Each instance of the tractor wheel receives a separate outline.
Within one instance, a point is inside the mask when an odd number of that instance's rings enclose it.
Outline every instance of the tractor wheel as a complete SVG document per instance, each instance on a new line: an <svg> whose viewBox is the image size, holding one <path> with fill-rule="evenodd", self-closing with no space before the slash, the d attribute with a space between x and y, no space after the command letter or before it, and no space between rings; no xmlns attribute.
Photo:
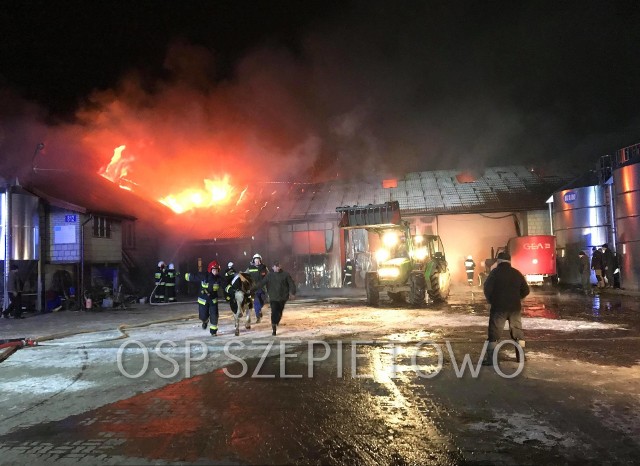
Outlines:
<svg viewBox="0 0 640 466"><path fill-rule="evenodd" d="M379 298L378 279L376 274L368 274L366 277L366 284L365 282L366 290L366 299L367 305L375 307L379 307Z"/></svg>
<svg viewBox="0 0 640 466"><path fill-rule="evenodd" d="M439 269L430 276L431 289L427 291L431 299L435 302L441 302L445 301L448 297L449 293L449 288L448 277L444 276L449 272L443 272Z"/></svg>
<svg viewBox="0 0 640 466"><path fill-rule="evenodd" d="M424 278L422 274L412 274L410 277L410 291L408 296L409 304L414 307L422 307L425 303L425 285Z"/></svg>
<svg viewBox="0 0 640 466"><path fill-rule="evenodd" d="M397 305L404 304L406 302L402 292L388 292L388 295L391 300L394 304L399 304Z"/></svg>

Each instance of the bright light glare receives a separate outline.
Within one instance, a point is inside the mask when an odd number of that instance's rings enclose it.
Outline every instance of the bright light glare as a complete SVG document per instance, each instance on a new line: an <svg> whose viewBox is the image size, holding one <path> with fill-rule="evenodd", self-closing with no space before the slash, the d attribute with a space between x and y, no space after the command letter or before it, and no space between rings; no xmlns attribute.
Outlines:
<svg viewBox="0 0 640 466"><path fill-rule="evenodd" d="M398 277L400 272L398 268L394 267L388 267L386 268L382 268L378 270L378 273L379 277L384 278L394 278Z"/></svg>
<svg viewBox="0 0 640 466"><path fill-rule="evenodd" d="M414 258L417 260L423 260L427 257L428 253L427 249L426 247L422 247L417 249L414 251Z"/></svg>
<svg viewBox="0 0 640 466"><path fill-rule="evenodd" d="M195 209L207 208L212 206L225 204L229 202L233 192L233 188L230 183L228 174L221 179L204 179L204 189L200 188L188 188L177 194L171 194L158 200L163 204L166 205L177 213L180 213ZM240 198L236 203L236 205L240 202Z"/></svg>
<svg viewBox="0 0 640 466"><path fill-rule="evenodd" d="M381 263L389 259L390 255L390 254L389 250L383 248L376 251L375 256L378 263Z"/></svg>
<svg viewBox="0 0 640 466"><path fill-rule="evenodd" d="M397 244L398 242L398 234L395 232L385 232L382 238L383 243L387 248L391 248Z"/></svg>
<svg viewBox="0 0 640 466"><path fill-rule="evenodd" d="M538 264L538 259L535 259L535 257L532 261L533 264Z"/></svg>
<svg viewBox="0 0 640 466"><path fill-rule="evenodd" d="M422 244L423 240L424 242L424 237L421 235L416 235L414 239L415 244Z"/></svg>

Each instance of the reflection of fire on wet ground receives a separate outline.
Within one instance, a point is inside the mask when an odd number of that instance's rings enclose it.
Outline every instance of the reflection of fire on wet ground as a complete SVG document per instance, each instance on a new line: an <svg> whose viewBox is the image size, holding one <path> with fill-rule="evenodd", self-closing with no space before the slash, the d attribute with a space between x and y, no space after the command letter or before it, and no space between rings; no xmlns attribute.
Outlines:
<svg viewBox="0 0 640 466"><path fill-rule="evenodd" d="M546 304L542 303L535 303L533 304L524 304L523 309L523 315L527 317L535 317L553 319L557 319L561 316L554 310L549 308Z"/></svg>

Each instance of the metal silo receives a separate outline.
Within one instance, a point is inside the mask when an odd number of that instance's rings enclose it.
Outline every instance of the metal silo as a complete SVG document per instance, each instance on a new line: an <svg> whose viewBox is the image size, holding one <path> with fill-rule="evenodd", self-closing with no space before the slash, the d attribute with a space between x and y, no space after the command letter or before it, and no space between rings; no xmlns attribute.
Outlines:
<svg viewBox="0 0 640 466"><path fill-rule="evenodd" d="M29 194L25 194L17 192L11 192L11 204L7 203L7 193L3 192L0 200L2 207L1 222L1 242L3 246L0 252L0 260L4 260L6 254L8 253L10 259L15 260L39 260L39 233L38 198ZM10 230L10 235L10 241L7 241L6 235ZM10 211L11 222L7 222Z"/></svg>
<svg viewBox="0 0 640 466"><path fill-rule="evenodd" d="M609 225L607 213L607 206L604 186L595 185L563 190L553 194L553 227L557 242L558 275L562 283L580 284L578 265L578 254L581 249L591 255L591 248L594 246L598 247L607 242L609 231ZM595 283L595 278L592 274L592 282Z"/></svg>
<svg viewBox="0 0 640 466"><path fill-rule="evenodd" d="M628 289L640 290L640 163L635 163L618 168L613 172L616 226L617 250L619 261L621 286Z"/></svg>

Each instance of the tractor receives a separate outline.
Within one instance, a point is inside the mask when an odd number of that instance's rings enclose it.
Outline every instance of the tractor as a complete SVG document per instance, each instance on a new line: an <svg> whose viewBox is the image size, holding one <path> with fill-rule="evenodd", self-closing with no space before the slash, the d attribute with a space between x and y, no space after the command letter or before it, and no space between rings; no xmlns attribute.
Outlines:
<svg viewBox="0 0 640 466"><path fill-rule="evenodd" d="M375 261L371 261L371 270L366 272L365 281L367 304L376 308L379 304L381 291L386 293L395 304L407 303L415 308L424 305L426 296L435 302L445 301L448 297L450 289L450 275L441 238L436 235L412 235L409 222L401 219L399 203L394 201L381 204L370 204L366 206L347 206L335 208L340 215L339 226L344 229L363 229L376 234L382 247L375 252Z"/></svg>

